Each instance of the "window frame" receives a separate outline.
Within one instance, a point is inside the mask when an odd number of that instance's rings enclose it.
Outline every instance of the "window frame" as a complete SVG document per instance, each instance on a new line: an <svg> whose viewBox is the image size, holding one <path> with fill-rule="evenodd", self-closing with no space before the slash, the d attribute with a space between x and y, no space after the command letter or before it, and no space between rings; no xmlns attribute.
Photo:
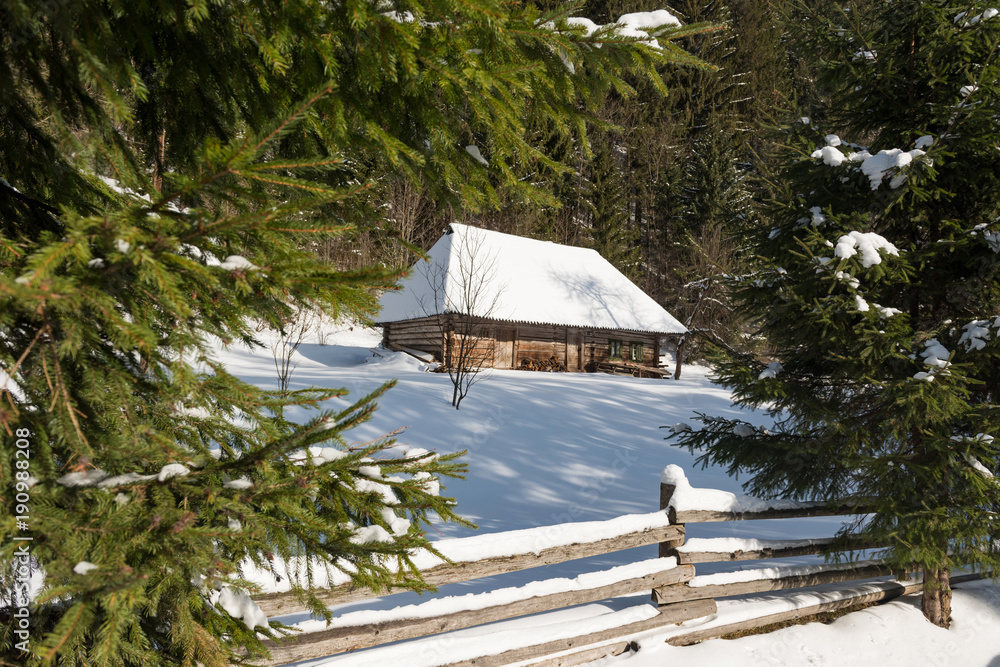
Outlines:
<svg viewBox="0 0 1000 667"><path fill-rule="evenodd" d="M623 354L624 344L623 340L609 338L608 343L608 352L610 360L624 361Z"/></svg>

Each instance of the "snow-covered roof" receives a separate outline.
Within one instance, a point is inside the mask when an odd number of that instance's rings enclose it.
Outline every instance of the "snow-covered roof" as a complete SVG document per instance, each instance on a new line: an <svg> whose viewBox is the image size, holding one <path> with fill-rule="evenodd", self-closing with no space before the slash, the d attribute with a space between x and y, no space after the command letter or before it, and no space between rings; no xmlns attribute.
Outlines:
<svg viewBox="0 0 1000 667"><path fill-rule="evenodd" d="M449 231L430 248L428 261L419 261L399 284L401 290L386 292L380 299L382 310L376 320L381 324L447 313L463 313L504 321L665 333L685 333L685 327L594 250L544 242L452 223Z"/></svg>

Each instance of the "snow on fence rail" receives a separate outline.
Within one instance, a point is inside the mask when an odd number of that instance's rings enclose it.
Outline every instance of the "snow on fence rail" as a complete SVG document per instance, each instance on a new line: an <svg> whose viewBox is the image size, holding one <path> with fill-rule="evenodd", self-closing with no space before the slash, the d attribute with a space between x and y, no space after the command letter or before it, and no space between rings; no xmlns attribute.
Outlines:
<svg viewBox="0 0 1000 667"><path fill-rule="evenodd" d="M445 562L426 551L414 555L413 559L425 581L434 586L460 582L574 560L657 543L683 544L684 530L682 526L672 525L666 513L660 511L646 514L627 515L604 521L578 522L436 541L433 546L451 562ZM305 611L306 607L288 590L290 579L287 572L279 572L281 583L277 583L271 573L259 572L248 576L267 592L253 598L259 607L269 616ZM345 573L333 572L328 581L319 582L326 589L321 597L329 604L338 604L371 598L371 591L355 587Z"/></svg>
<svg viewBox="0 0 1000 667"><path fill-rule="evenodd" d="M575 658L592 660L626 650L622 641L633 634L699 620L689 631L672 632L667 642L681 646L730 633L846 607L888 599L921 590L920 582L888 580L858 584L858 580L892 576L887 567L877 560L839 564L783 565L697 576L694 563L757 560L819 554L834 548L855 551L879 547L858 542L834 542L833 538L805 540L767 540L724 538L685 540L685 523L842 515L866 512L863 500L851 499L836 503L765 501L716 490L692 488L679 466L667 466L661 478L661 511L601 521L565 524L439 541L434 544L450 563L424 551L413 558L425 580L433 586L493 576L658 543L661 557L569 578L540 580L478 594L438 597L422 603L385 610L345 612L328 623L313 619L294 624L302 633L280 642L266 642L273 654L269 666L316 658L351 650L422 637L516 617L652 590L652 605L639 605L607 615L607 619L521 636L518 632L504 641L452 642L465 648L419 663L428 667L462 663L490 667L576 650ZM817 596L814 602L751 618L732 619L716 614L718 598L854 581L853 585ZM287 572L280 585L261 574L257 578L267 592L254 600L270 616L305 610L288 588ZM373 597L372 592L352 587L346 575L337 572L324 583L324 599L334 605ZM972 574L952 578L955 583L983 575ZM414 655L407 655L408 664L417 666Z"/></svg>
<svg viewBox="0 0 1000 667"><path fill-rule="evenodd" d="M833 502L813 501L765 500L714 489L695 488L690 485L682 469L675 465L668 465L661 475L661 508L667 510L672 524L678 524L743 520L832 516L867 513L867 500L863 498L848 498Z"/></svg>

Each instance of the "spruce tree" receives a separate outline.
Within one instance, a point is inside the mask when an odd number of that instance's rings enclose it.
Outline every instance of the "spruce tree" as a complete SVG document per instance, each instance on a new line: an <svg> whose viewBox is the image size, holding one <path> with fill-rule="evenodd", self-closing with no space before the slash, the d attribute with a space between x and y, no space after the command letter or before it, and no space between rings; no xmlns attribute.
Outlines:
<svg viewBox="0 0 1000 667"><path fill-rule="evenodd" d="M619 165L616 153L625 150L616 145L614 135L607 132L594 133L593 158L589 163L588 176L585 195L589 213L586 217L589 223L586 232L587 245L597 251L630 279L636 279L640 271L640 260L639 235L631 220L627 180L624 169Z"/></svg>
<svg viewBox="0 0 1000 667"><path fill-rule="evenodd" d="M377 206L364 195L389 177L422 183L441 203L472 208L490 204L500 187L527 200L551 201L551 195L519 180L513 171L537 160L562 170L524 131L529 118L542 117L579 142L591 109L612 88L628 93L624 72L655 76L655 64L680 57L668 46L674 27L646 26L663 38L618 35L618 28L571 20L573 6L551 13L491 0L382 3L296 0L208 3L168 0L152 4L68 0L50 3L2 2L0 48L0 483L0 559L16 567L3 575L1 654L9 664L229 666L266 655L261 639L286 634L250 603L249 569L282 574L283 563L302 562L291 589L318 614L331 614L309 587L323 570L339 570L371 590L427 588L409 559L413 549L429 545L424 532L429 519L460 521L451 500L439 494L441 479L463 473L457 454L402 450L389 438L349 447L346 432L369 417L385 387L352 403L328 400L345 393L328 387L276 392L241 382L212 356L218 345L256 345L259 324L278 329L297 308L364 319L374 312L377 291L397 276L379 266L342 270L317 258L314 247L360 223L379 228ZM19 579L24 568L44 571L45 587L30 601Z"/></svg>
<svg viewBox="0 0 1000 667"><path fill-rule="evenodd" d="M748 169L737 161L739 142L723 128L701 132L694 140L692 153L686 163L675 205L678 209L678 265L672 268L678 283L671 300L685 325L694 335L683 337L678 346L678 374L684 355L702 355L702 340L713 340L733 344L742 344L746 327L727 294L724 277L738 273L748 264L752 250L746 236L755 216L751 200Z"/></svg>
<svg viewBox="0 0 1000 667"><path fill-rule="evenodd" d="M710 296L702 287L713 283L719 274L735 269L723 248L742 241L744 219L739 212L755 189L753 174L759 167L759 129L775 99L775 93L782 85L783 64L773 19L777 3L754 0L722 0L710 3L686 0L673 4L687 22L709 22L725 29L693 35L684 44L689 51L718 68L714 70L677 69L663 72L670 92L669 97L643 106L645 126L639 135L637 154L648 156L632 169L638 190L647 200L643 229L643 248L648 271L645 286L694 329L712 329L738 337L742 328L737 325L714 287ZM655 146L660 153L657 158L650 153ZM721 307L705 308L710 303Z"/></svg>
<svg viewBox="0 0 1000 667"><path fill-rule="evenodd" d="M690 21L706 21L724 25L726 29L692 36L685 45L693 53L716 66L718 70L677 70L666 73L670 94L663 111L673 125L669 168L652 186L656 203L647 243L651 269L647 284L693 333L679 340L676 378L681 372L683 357L701 357L706 336L730 343L743 343L745 327L725 295L721 278L740 270L748 224L755 169L760 165L751 146L763 117L762 109L772 102L772 92L780 83L780 63L776 58L775 31L763 25L774 10L772 4L753 0L724 0L706 3L690 0L674 5Z"/></svg>
<svg viewBox="0 0 1000 667"><path fill-rule="evenodd" d="M891 3L820 4L822 11L803 6L797 24L807 30L827 106L822 108L823 128L806 116L789 125L784 144L792 147L778 181L784 190L759 238L760 266L734 285L735 296L766 340L774 356L762 359L720 352L716 359L719 382L732 389L739 405L767 409L777 420L771 429L753 428L738 420L702 414L703 430L679 435L681 442L701 454L700 460L752 475L745 488L757 495L826 499L860 495L871 512L843 532L885 547L882 554L896 571L922 571L925 583L923 610L930 622L948 627L950 611L949 574L954 567L972 566L995 571L1000 564L995 517L1000 507L1000 454L998 450L1000 353L1000 179L995 118L1000 104L1000 18L990 4L908 0Z"/></svg>

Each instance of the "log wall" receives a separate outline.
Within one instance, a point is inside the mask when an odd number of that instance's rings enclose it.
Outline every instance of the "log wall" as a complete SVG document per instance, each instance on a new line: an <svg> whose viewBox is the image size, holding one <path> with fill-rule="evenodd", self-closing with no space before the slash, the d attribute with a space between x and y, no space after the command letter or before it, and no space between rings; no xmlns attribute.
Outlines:
<svg viewBox="0 0 1000 667"><path fill-rule="evenodd" d="M643 358L640 364L648 366L659 367L659 339L662 337L656 334L621 331L597 330L587 330L585 338L589 353L588 362L602 362L611 361L609 354L609 341L613 339L622 341L622 356L620 360L629 361L629 345L633 342L641 343L643 347Z"/></svg>
<svg viewBox="0 0 1000 667"><path fill-rule="evenodd" d="M518 341L517 354L513 365L518 368L523 360L545 361L553 357L560 363L566 366L568 370L577 370L566 363L566 327L554 325L526 324L518 324L516 333Z"/></svg>
<svg viewBox="0 0 1000 667"><path fill-rule="evenodd" d="M390 349L402 347L409 348L430 354L437 360L443 359L443 347L444 339L442 326L438 316L422 318L383 324L383 346Z"/></svg>
<svg viewBox="0 0 1000 667"><path fill-rule="evenodd" d="M497 342L493 337L464 335L448 332L448 363L457 363L460 358L464 359L463 365L478 368L491 368L496 366L496 348Z"/></svg>
<svg viewBox="0 0 1000 667"><path fill-rule="evenodd" d="M523 360L547 361L553 358L570 371L583 371L593 364L609 360L609 339L622 340L622 358L629 362L629 345L635 341L643 345L642 365L658 367L660 334L570 327L560 325L493 323L485 322L476 326L477 334L473 358L481 361L482 367L519 368ZM449 351L454 349L459 340L454 332L445 337L444 329L461 330L453 321L457 315L428 317L384 324L383 345L390 348L403 346L431 354L439 361L450 357Z"/></svg>

